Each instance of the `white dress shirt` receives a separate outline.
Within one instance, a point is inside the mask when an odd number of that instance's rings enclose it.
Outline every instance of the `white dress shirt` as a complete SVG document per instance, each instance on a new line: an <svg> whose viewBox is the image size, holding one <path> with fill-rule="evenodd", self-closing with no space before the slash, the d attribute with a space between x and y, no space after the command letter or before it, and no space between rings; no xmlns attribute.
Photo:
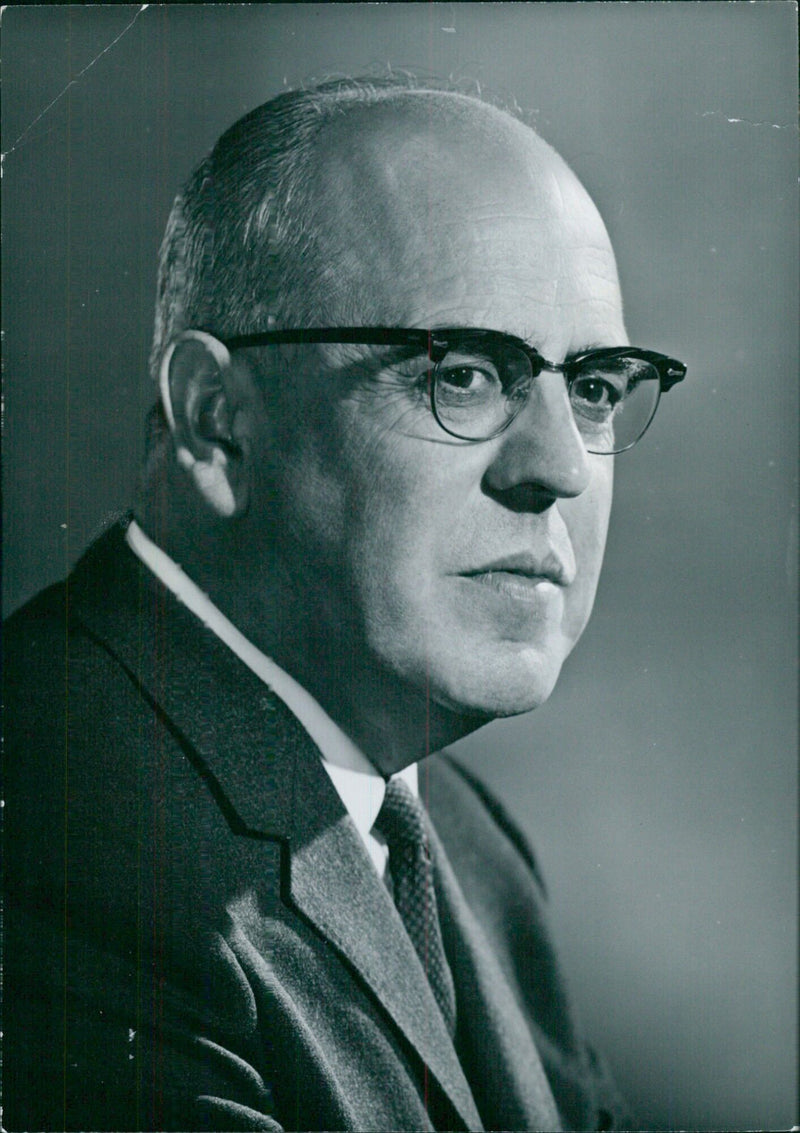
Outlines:
<svg viewBox="0 0 800 1133"><path fill-rule="evenodd" d="M152 573L261 680L282 700L302 724L321 752L324 766L372 861L380 876L384 875L388 858L388 850L381 834L371 831L385 796L385 781L360 750L303 687L243 635L176 563L145 534L133 519L125 533L129 547ZM397 773L416 795L418 791L417 765L413 764Z"/></svg>

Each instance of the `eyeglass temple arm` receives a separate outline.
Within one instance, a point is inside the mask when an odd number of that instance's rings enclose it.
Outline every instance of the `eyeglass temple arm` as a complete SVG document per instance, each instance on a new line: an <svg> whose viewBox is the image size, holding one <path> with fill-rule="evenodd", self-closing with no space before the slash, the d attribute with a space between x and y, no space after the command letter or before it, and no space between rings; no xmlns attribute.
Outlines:
<svg viewBox="0 0 800 1133"><path fill-rule="evenodd" d="M431 332L423 330L407 330L390 327L334 327L328 328L291 329L259 332L219 339L227 348L232 349L261 345L330 343L335 344L381 345L401 345L413 342L425 347L431 339Z"/></svg>

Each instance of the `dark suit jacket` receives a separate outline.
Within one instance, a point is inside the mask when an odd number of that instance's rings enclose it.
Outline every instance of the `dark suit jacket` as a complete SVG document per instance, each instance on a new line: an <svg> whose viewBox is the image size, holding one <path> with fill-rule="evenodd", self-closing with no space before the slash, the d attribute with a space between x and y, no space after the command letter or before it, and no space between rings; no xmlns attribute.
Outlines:
<svg viewBox="0 0 800 1133"><path fill-rule="evenodd" d="M607 1128L622 1119L618 1101L598 1062L577 1033L546 925L542 884L524 839L485 790L445 755L422 763L419 782L435 828L434 861L445 943L457 988L459 1024L452 1042L398 916L324 770L317 749L292 714L231 652L138 564L117 527L94 545L65 584L48 589L8 622L5 635L5 992L4 1123L8 1129L344 1129L355 1130Z"/></svg>

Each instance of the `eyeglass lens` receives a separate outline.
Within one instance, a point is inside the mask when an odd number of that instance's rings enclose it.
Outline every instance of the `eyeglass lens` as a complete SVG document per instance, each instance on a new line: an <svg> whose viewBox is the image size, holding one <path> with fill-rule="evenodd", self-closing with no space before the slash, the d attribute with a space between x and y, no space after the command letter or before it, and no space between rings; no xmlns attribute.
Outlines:
<svg viewBox="0 0 800 1133"><path fill-rule="evenodd" d="M491 344L467 340L447 352L433 370L433 411L441 427L456 437L471 440L489 439L503 431L526 404L534 379L529 356L511 344ZM604 454L621 452L635 444L647 428L655 412L660 396L659 373L650 362L638 357L603 358L590 356L568 369L567 380L570 402L576 424L589 452Z"/></svg>

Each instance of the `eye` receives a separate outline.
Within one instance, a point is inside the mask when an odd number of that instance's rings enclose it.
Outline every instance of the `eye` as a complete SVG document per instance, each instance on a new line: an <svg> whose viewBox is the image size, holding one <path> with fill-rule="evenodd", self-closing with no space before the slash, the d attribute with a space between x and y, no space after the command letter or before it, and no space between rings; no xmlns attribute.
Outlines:
<svg viewBox="0 0 800 1133"><path fill-rule="evenodd" d="M620 400L622 395L619 389L606 379L595 377L578 378L572 385L571 390L574 397L589 404L596 406L608 406L613 407Z"/></svg>
<svg viewBox="0 0 800 1133"><path fill-rule="evenodd" d="M453 404L469 401L473 403L491 400L502 394L503 385L494 365L487 360L464 359L463 363L459 360L452 363L446 358L436 371L437 400L441 403L447 402Z"/></svg>
<svg viewBox="0 0 800 1133"><path fill-rule="evenodd" d="M475 365L461 365L439 370L438 379L440 383L463 392L478 392L489 388L499 387L499 380L494 373Z"/></svg>
<svg viewBox="0 0 800 1133"><path fill-rule="evenodd" d="M606 375L594 374L576 378L570 385L570 399L575 410L597 421L609 419L627 392L625 383Z"/></svg>

